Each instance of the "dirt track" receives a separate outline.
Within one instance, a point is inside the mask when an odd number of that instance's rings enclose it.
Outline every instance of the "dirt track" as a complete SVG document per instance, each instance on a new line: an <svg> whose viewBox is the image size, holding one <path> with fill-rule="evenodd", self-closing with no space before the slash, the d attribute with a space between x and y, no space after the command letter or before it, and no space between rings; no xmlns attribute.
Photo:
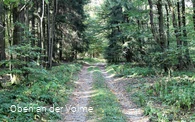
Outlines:
<svg viewBox="0 0 195 122"><path fill-rule="evenodd" d="M75 89L70 99L70 100L66 106L68 107L68 111L66 109L63 114L63 119L59 122L83 122L87 121L86 118L86 117L88 110L81 109L83 108L81 107L90 109L88 105L88 104L90 97L90 95L94 92L91 90L92 86L92 79L91 75L87 70L89 66L84 66L82 70L79 75L79 79L76 83ZM69 109L69 108L73 107L75 107L78 109L76 110L75 108L71 109Z"/></svg>
<svg viewBox="0 0 195 122"><path fill-rule="evenodd" d="M105 64L100 64L102 63L94 65L100 68L102 73L106 80L106 83L108 87L117 98L119 103L120 103L122 112L126 117L128 122L148 122L150 118L143 116L143 110L140 109L136 107L136 106L130 99L130 97L125 90L125 85L126 85L123 80L123 79L118 78L114 78L108 74L105 70ZM92 90L92 85L93 81L92 78L92 74L86 70L91 66L84 66L82 70L79 75L79 79L76 83L76 87L67 105L65 106L72 107L86 107L89 109L90 106L89 105L88 107L90 98L94 93L95 95L95 91ZM88 122L87 117L88 112L86 111L77 110L73 109L72 111L71 108L68 112L67 110L62 113L63 117L63 119L59 122ZM95 120L90 120L90 122L92 122Z"/></svg>

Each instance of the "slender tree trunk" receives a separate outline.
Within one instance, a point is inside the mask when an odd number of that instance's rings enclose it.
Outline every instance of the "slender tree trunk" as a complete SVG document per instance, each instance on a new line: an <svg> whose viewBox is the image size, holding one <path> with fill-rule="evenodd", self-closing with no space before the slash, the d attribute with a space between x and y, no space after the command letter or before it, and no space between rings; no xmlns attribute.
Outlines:
<svg viewBox="0 0 195 122"><path fill-rule="evenodd" d="M163 52L166 48L166 37L164 31L164 20L162 19L164 19L163 15L162 0L158 0L157 6L158 12L159 18L158 16L159 26L159 34L160 38L159 36L160 41L160 45Z"/></svg>
<svg viewBox="0 0 195 122"><path fill-rule="evenodd" d="M54 48L55 32L55 20L57 12L58 0L56 0L52 2L53 10L52 20L51 27L51 35L50 50L49 65L50 69L52 66L52 59L55 57Z"/></svg>
<svg viewBox="0 0 195 122"><path fill-rule="evenodd" d="M62 41L64 41L64 39L63 32L61 32L61 40L59 42L60 45L59 50L59 58L61 62L62 59Z"/></svg>
<svg viewBox="0 0 195 122"><path fill-rule="evenodd" d="M154 18L153 9L153 5L152 0L148 0L149 5L150 9L150 19L151 31L155 40L158 42L159 42L159 37L158 39L157 32L155 31L156 29L155 30Z"/></svg>
<svg viewBox="0 0 195 122"><path fill-rule="evenodd" d="M177 24L177 21L176 16L175 9L172 5L170 1L168 0L168 4L170 9L171 7L172 15L172 22L174 29L174 31L177 43L177 49L179 53L178 56L178 61L179 63L177 67L179 68L177 69L181 69L182 64L181 66L182 63L181 54L180 50L181 51L180 47L182 46L179 46L181 42L181 38L180 35L181 37L181 32L179 30L179 23L178 25L179 21ZM178 12L178 19L179 17L179 13L181 12ZM178 4L177 2L177 6L178 8Z"/></svg>
<svg viewBox="0 0 195 122"><path fill-rule="evenodd" d="M40 31L41 35L41 39L40 37L41 44L41 48L44 49L44 44L45 40L44 35L43 26L44 12L45 14L44 8L45 10L45 4L44 0L42 0L42 13L40 19L40 29L41 33Z"/></svg>
<svg viewBox="0 0 195 122"><path fill-rule="evenodd" d="M51 58L51 36L50 23L50 4L48 4L47 7L48 11L47 9L47 16L48 20L47 24L48 22L47 26L47 30L48 42L48 46L47 50L49 51L47 51L48 61L48 68L50 68L50 64L51 60L50 62Z"/></svg>
<svg viewBox="0 0 195 122"><path fill-rule="evenodd" d="M164 22L163 11L162 0L158 0L157 4L158 14L159 15L158 19L159 29L159 37L160 41L159 39L159 44L161 48L161 51L164 52L167 47L166 37L164 31ZM163 64L163 69L164 67L165 72L168 72L167 64Z"/></svg>
<svg viewBox="0 0 195 122"><path fill-rule="evenodd" d="M167 25L166 23L167 27L167 48L169 48L170 40L170 23L169 10L167 3L165 6L166 12L166 17Z"/></svg>
<svg viewBox="0 0 195 122"><path fill-rule="evenodd" d="M183 44L185 48L185 56L184 54L186 62L186 67L188 67L191 61L190 62L190 58L188 46L187 36L186 25L186 21L185 6L185 0L182 0L182 17L183 29L183 33L184 39Z"/></svg>
<svg viewBox="0 0 195 122"><path fill-rule="evenodd" d="M14 26L13 33L13 45L15 45L19 44L19 38L20 40L19 33L19 29L20 31L18 24L17 23L19 19L19 14L18 9L19 8L15 7L13 9L13 22Z"/></svg>
<svg viewBox="0 0 195 122"><path fill-rule="evenodd" d="M11 11L7 16L7 34L9 38L8 40L10 48L12 45L13 39L10 37L14 36L12 35L13 33L11 30L11 26L13 23L12 22L12 18ZM9 58L10 62L9 63L9 70L12 71L13 70L13 66L11 62L12 58L13 60L13 56L9 51ZM13 75L14 74L10 73L10 79L12 79Z"/></svg>
<svg viewBox="0 0 195 122"><path fill-rule="evenodd" d="M193 8L193 18L194 30L195 32L195 0L192 0Z"/></svg>
<svg viewBox="0 0 195 122"><path fill-rule="evenodd" d="M5 56L6 58L5 53L5 37L4 39L5 35L5 31L4 24L5 26L4 21L4 17L3 12L4 14L3 5L2 7L3 3L1 1L0 4L0 61L3 60L5 60Z"/></svg>
<svg viewBox="0 0 195 122"><path fill-rule="evenodd" d="M25 21L26 23L25 18L25 12L27 11L22 10L24 11L18 12L20 13L19 16L18 21L22 26L26 26L26 27L29 25L26 25ZM18 34L19 38L19 42L22 42L27 41L26 37L29 37L27 36L26 35L24 40L23 38L25 34L25 32L24 27L23 29L20 25L19 27L19 31Z"/></svg>
<svg viewBox="0 0 195 122"><path fill-rule="evenodd" d="M182 60L182 46L181 33L182 33L181 30L181 16L180 5L180 1L178 0L177 2L177 6L178 20L178 35L177 46L179 53L178 54L178 58L179 64L178 65L178 69L182 69L183 65Z"/></svg>
<svg viewBox="0 0 195 122"><path fill-rule="evenodd" d="M35 19L36 19L34 15L32 15L32 26L31 24L32 27L31 32L32 30L32 34L35 38L36 37L35 26L36 26L35 23ZM35 45L35 39L31 40L32 47L36 46Z"/></svg>
<svg viewBox="0 0 195 122"><path fill-rule="evenodd" d="M143 47L143 38L140 37L138 38L139 46L140 57L143 61L143 57L145 54L142 47ZM139 34L141 34L143 26L143 22L140 22L140 20L137 20L138 26Z"/></svg>

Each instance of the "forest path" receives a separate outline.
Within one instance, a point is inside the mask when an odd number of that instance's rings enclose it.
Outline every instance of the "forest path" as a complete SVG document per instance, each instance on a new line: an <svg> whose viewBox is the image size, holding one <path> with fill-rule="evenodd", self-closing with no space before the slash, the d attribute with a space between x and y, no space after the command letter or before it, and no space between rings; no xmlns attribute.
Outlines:
<svg viewBox="0 0 195 122"><path fill-rule="evenodd" d="M61 121L58 122L89 122L89 120L87 120L88 111L85 111L79 110L79 107L85 107L89 108L89 103L91 96L93 96L95 93L96 92L92 90L93 79L92 78L92 73L86 70L91 66L87 66L85 64L79 75L79 79L76 83L75 89L67 105L65 105L67 108L62 114L63 117ZM115 78L107 73L105 70L105 64L103 63L98 63L94 65L98 67L99 67L102 73L106 80L105 81L108 87L117 98L120 105L121 105L121 109L122 113L126 116L127 120L127 122L149 122L149 118L144 116L143 115L143 110L140 109L136 107L136 105L130 100L130 96L128 94L125 90L125 88L126 84L119 78ZM71 106L72 108L74 107L78 109L72 109L72 112L71 110ZM94 120L90 120L90 122L96 121ZM68 108L69 110L68 112L67 110Z"/></svg>
<svg viewBox="0 0 195 122"><path fill-rule="evenodd" d="M100 65L102 66L98 65L101 70L102 73L106 80L105 80L108 87L117 98L120 105L121 105L121 109L122 113L126 116L128 122L149 122L149 118L148 117L143 115L143 110L139 108L132 102L130 97L128 93L126 92L125 88L127 84L125 83L123 78L115 78L111 75L110 75L105 71L104 64Z"/></svg>
<svg viewBox="0 0 195 122"><path fill-rule="evenodd" d="M89 105L88 107L90 97L93 93L92 88L92 81L93 83L91 72L90 74L87 70L89 66L84 65L79 75L79 79L76 83L74 92L73 92L67 105L64 106L66 106L66 110L62 113L63 118L62 119L60 122L86 122L87 114L89 110ZM83 108L87 108L87 110L85 109Z"/></svg>

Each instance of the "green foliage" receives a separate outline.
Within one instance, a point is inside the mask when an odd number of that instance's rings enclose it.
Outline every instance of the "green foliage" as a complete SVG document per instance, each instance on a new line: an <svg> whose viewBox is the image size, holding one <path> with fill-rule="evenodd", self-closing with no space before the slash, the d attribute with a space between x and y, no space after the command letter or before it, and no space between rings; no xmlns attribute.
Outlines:
<svg viewBox="0 0 195 122"><path fill-rule="evenodd" d="M98 14L101 10L101 5L99 4L94 3L94 1L91 1L93 2L87 4L84 8L85 12L87 16L84 23L86 26L85 33L85 38L88 42L88 48L87 53L90 57L97 58L102 57L102 55L104 51L107 44L107 40L108 39L104 38L105 33L104 26L105 23L103 21L98 15Z"/></svg>
<svg viewBox="0 0 195 122"><path fill-rule="evenodd" d="M133 61L141 63L146 63L149 59L147 61L147 55L151 53L151 48L156 45L154 40L150 39L152 35L149 29L144 27L145 25L142 23L146 23L149 19L147 15L148 15L148 11L147 10L139 9L143 7L140 7L145 5L147 1L127 1L129 0L118 1L106 0L102 6L102 12L99 16L103 19L102 20L106 21L104 25L104 29L106 29L106 33L104 37L108 40L108 46L106 47L104 55L108 62L117 62L124 61L131 62ZM105 31L102 32L105 33Z"/></svg>
<svg viewBox="0 0 195 122"><path fill-rule="evenodd" d="M190 110L194 104L195 100L195 95L194 97L195 89L194 91L195 84L191 82L184 79L179 79L181 80L175 79L162 79L162 81L158 82L155 85L154 83L155 88L154 92L156 92L158 94L162 101L169 105L173 105L180 109L185 108L183 109L188 108Z"/></svg>
<svg viewBox="0 0 195 122"><path fill-rule="evenodd" d="M22 1L18 0L3 0L4 4L7 5L14 4L12 5L16 6ZM23 0L23 2L24 2L24 1Z"/></svg>
<svg viewBox="0 0 195 122"><path fill-rule="evenodd" d="M15 75L19 75L23 76L27 78L29 74L33 74L35 75L41 73L43 73L40 63L40 58L42 57L40 53L40 51L41 49L37 47L32 47L30 43L23 43L23 44L15 46L10 47L7 52L12 56L12 59L1 61L1 65L5 65L7 67L12 67L11 69L9 68L9 70L5 69L5 70L1 72L1 75L10 74ZM37 59L37 61L34 60Z"/></svg>
<svg viewBox="0 0 195 122"><path fill-rule="evenodd" d="M110 73L114 74L117 76L121 76L132 77L128 80L130 81L124 80L129 83L128 84L125 88L131 95L132 100L138 105L144 107L145 111L145 114L150 116L151 121L163 121L167 122L172 121L193 121L194 115L193 116L194 111L195 95L195 86L194 79L195 77L193 71L181 71L173 72L171 76L157 77L149 77L156 74L156 71L150 68L146 67L139 67L132 63L130 64L125 63L127 64L121 64L109 65L106 70Z"/></svg>
<svg viewBox="0 0 195 122"><path fill-rule="evenodd" d="M60 117L59 113L51 112L47 111L46 113L44 112L36 112L38 111L30 112L11 112L10 109L11 105L18 105L22 107L34 106L35 107L49 107L53 105L58 106L66 104L64 103L68 100L67 98L69 93L73 88L73 84L71 81L74 79L73 74L79 71L82 65L78 64L64 64L66 65L62 65L54 67L51 71L44 70L43 73L39 73L39 75L32 75L34 74L29 75L29 81L13 86L8 87L0 90L0 97L3 99L0 99L0 104L1 102L0 109L0 120L5 121L13 121L17 122L22 121L30 121L53 120L60 119Z"/></svg>
<svg viewBox="0 0 195 122"><path fill-rule="evenodd" d="M121 61L121 60L123 53L122 46L123 38L120 31L123 31L120 28L120 23L124 21L122 17L123 13L122 12L122 7L120 3L116 1L112 1L107 0L104 5L103 8L105 10L104 13L101 13L106 16L101 17L107 20L106 26L105 29L107 29L108 33L107 32L106 38L107 38L109 42L108 41L108 46L106 47L104 56L107 60L109 62L116 62Z"/></svg>
<svg viewBox="0 0 195 122"><path fill-rule="evenodd" d="M45 51L39 47L35 46L32 46L32 42L37 40L32 34L29 30L29 29L26 25L22 23L16 22L17 23L13 23L18 26L24 31L21 32L25 34L20 38L22 38L22 42L20 44L11 46L6 49L6 53L10 56L7 59L0 62L0 66L5 66L5 70L4 68L0 73L0 75L5 75L9 74L11 76L10 80L14 83L24 80L22 77L24 77L27 81L29 75L44 75L44 70L42 65L46 62L43 61L44 56L45 57L41 52ZM19 81L14 81L17 80Z"/></svg>
<svg viewBox="0 0 195 122"><path fill-rule="evenodd" d="M151 58L149 59L152 59L149 64L152 66L152 64L154 68L154 66L157 67L158 67L162 69L166 66L169 70L172 69L172 70L176 69L176 68L178 64L178 57L179 53L177 52L180 52L176 49L167 49L166 51L162 52L157 52L151 53L149 57Z"/></svg>
<svg viewBox="0 0 195 122"><path fill-rule="evenodd" d="M49 2L49 0L45 0L46 4L50 3Z"/></svg>
<svg viewBox="0 0 195 122"><path fill-rule="evenodd" d="M145 113L146 115L150 115L151 118L150 119L151 121L166 122L173 121L168 117L172 117L172 115L166 115L168 114L164 111L162 110L164 109L159 109L155 108L152 104L152 102L148 102L147 106L145 108Z"/></svg>
<svg viewBox="0 0 195 122"><path fill-rule="evenodd" d="M174 77L172 78L166 77L162 78L141 78L131 79L131 81L127 87L127 91L129 89L132 89L128 91L131 95L133 100L139 105L143 106L145 110L145 114L150 116L151 121L163 121L167 122L172 121L192 121L194 111L195 95L194 85L195 86L194 80L188 77Z"/></svg>
<svg viewBox="0 0 195 122"><path fill-rule="evenodd" d="M110 65L107 67L107 71L109 71L113 73L114 71L115 75L119 76L130 77L132 77L151 76L156 74L154 70L153 69L148 67L144 67L134 66L130 64L121 64L119 65Z"/></svg>
<svg viewBox="0 0 195 122"><path fill-rule="evenodd" d="M84 32L86 27L84 23L84 20L86 16L84 12L84 5L86 5L88 1L89 0L78 0L80 1L72 0L58 0L58 9L60 10L56 16L56 23L58 23L63 27L61 28L56 28L58 39L60 36L60 40L62 40L61 45L64 48L61 48L62 51L65 56L66 59L71 61L75 58L76 54L77 53L81 53L87 50L88 48L88 40L85 39L85 35ZM65 30L63 29L62 28L66 28Z"/></svg>

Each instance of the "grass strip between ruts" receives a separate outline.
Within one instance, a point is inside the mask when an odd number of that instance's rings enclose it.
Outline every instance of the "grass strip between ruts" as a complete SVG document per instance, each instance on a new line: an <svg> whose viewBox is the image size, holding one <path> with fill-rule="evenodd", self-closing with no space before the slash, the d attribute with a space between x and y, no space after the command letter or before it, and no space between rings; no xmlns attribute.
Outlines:
<svg viewBox="0 0 195 122"><path fill-rule="evenodd" d="M101 73L97 68L94 68L92 75L93 75L93 90L97 91L96 92L96 94L92 96L90 103L90 106L92 106L94 110L94 112L89 114L89 118L90 120L90 116L95 116L97 120L97 121L106 122L125 122L126 120L120 109L120 106L115 95L113 94L112 93L106 85L105 80L105 79Z"/></svg>

